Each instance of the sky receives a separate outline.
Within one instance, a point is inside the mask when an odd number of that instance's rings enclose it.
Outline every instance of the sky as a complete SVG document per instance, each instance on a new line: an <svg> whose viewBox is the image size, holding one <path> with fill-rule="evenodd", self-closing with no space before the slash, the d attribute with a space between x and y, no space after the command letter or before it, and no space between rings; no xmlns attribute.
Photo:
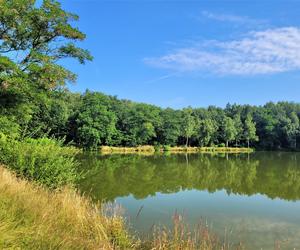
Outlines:
<svg viewBox="0 0 300 250"><path fill-rule="evenodd" d="M72 91L83 92L87 89L139 102L144 102L165 107L180 108L188 106L197 107L205 107L212 105L224 107L228 103L262 105L270 101L289 101L300 102L300 1L256 0L216 1L212 0L200 1L169 0L159 1L128 0L120 1L84 0L61 0L62 8L80 15L80 20L74 24L87 35L86 40L78 45L89 50L94 57L93 61L82 65L68 59L63 64L78 75L77 84L69 86Z"/></svg>

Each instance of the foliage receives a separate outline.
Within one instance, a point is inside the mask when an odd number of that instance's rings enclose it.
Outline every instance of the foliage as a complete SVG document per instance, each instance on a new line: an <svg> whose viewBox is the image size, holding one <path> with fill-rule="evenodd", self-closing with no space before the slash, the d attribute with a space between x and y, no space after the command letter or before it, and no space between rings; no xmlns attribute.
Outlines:
<svg viewBox="0 0 300 250"><path fill-rule="evenodd" d="M37 112L40 105L46 102L51 91L63 87L67 81L73 81L77 78L73 73L61 66L58 61L67 58L75 58L81 63L92 59L88 51L80 48L75 45L76 41L81 41L85 39L85 35L75 27L73 27L71 23L78 20L78 16L63 10L58 2L54 0L44 0L41 5L37 5L35 0L24 1L22 0L9 0L7 1L0 1L0 108L0 114L5 114L14 115L17 119L18 123L23 126L31 121L33 113Z"/></svg>
<svg viewBox="0 0 300 250"><path fill-rule="evenodd" d="M75 161L74 156L77 150L69 147L62 147L62 142L60 141L45 138L37 139L27 139L23 141L17 141L7 137L3 133L0 137L0 162L6 165L20 176L24 177L30 180L36 181L51 188L56 188L65 185L71 185L75 183L79 176L77 173L77 162Z"/></svg>
<svg viewBox="0 0 300 250"><path fill-rule="evenodd" d="M249 144L250 140L258 140L258 137L256 135L256 129L255 124L252 120L252 117L248 114L246 119L245 122L245 127L244 132L245 130L244 134L245 138L247 141L248 146L249 148Z"/></svg>
<svg viewBox="0 0 300 250"><path fill-rule="evenodd" d="M116 115L108 110L108 105L105 105L105 101L106 97L98 93L92 94L94 93L86 92L82 99L82 105L78 111L75 122L76 122L76 139L83 147L90 148L95 148L101 145L111 145L113 138L116 133Z"/></svg>
<svg viewBox="0 0 300 250"><path fill-rule="evenodd" d="M183 115L182 120L182 132L183 132L182 136L187 139L186 140L185 147L189 146L189 138L193 135L195 134L195 130L197 123L196 117L194 115L193 117L193 112L192 108L188 107L190 108L183 109L182 114Z"/></svg>
<svg viewBox="0 0 300 250"><path fill-rule="evenodd" d="M199 128L199 133L200 145L203 146L210 146L212 143L212 139L217 131L217 125L214 120L207 118L209 119L204 119L200 121Z"/></svg>
<svg viewBox="0 0 300 250"><path fill-rule="evenodd" d="M234 122L230 117L225 117L222 124L222 131L223 139L224 139L226 143L226 147L228 147L228 143L232 141L236 138L237 134L237 133Z"/></svg>
<svg viewBox="0 0 300 250"><path fill-rule="evenodd" d="M20 139L27 137L31 138L52 137L60 139L65 138L67 142L89 149L95 149L101 145L134 147L142 145L160 145L202 147L218 145L223 143L227 146L251 146L261 149L286 149L299 150L300 126L299 122L300 114L300 104L283 102L267 104L259 107L247 105L228 104L224 109L213 106L206 108L185 108L181 110L165 109L152 105L123 100L97 92L86 91L84 94L70 93L65 87L66 82L75 81L75 75L67 69L61 66L60 59L75 58L81 63L92 59L89 52L77 46L78 42L85 39L85 35L72 24L79 19L76 15L63 10L58 2L54 0L43 0L40 5L33 1L9 0L0 2L0 132L11 138Z"/></svg>

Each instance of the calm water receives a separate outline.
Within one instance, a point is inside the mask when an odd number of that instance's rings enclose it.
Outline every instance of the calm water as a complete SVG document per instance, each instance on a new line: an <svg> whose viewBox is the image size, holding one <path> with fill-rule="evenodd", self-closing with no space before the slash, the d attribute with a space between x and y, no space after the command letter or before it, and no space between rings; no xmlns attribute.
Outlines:
<svg viewBox="0 0 300 250"><path fill-rule="evenodd" d="M115 201L123 206L128 220L133 229L142 234L149 233L153 224L159 224L170 225L172 216L176 212L183 214L189 224L194 226L201 221L205 221L223 238L225 229L231 241L236 242L242 241L250 249L274 249L275 240L282 240L281 249L300 249L300 153L267 153L259 152L248 155L209 155L205 154L144 156L138 155L116 155L104 156L92 154L82 156L82 164L85 170L85 178L80 185L81 190L90 194L93 199L103 201Z"/></svg>

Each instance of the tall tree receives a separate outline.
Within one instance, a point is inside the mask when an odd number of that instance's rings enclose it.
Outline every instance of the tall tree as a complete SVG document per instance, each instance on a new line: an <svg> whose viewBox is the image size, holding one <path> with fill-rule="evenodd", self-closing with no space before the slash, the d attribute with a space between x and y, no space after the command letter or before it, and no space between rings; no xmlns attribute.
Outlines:
<svg viewBox="0 0 300 250"><path fill-rule="evenodd" d="M297 147L297 137L299 134L299 119L296 113L294 112L292 112L287 119L287 122L284 127L289 145L290 147L295 148Z"/></svg>
<svg viewBox="0 0 300 250"><path fill-rule="evenodd" d="M223 121L222 128L222 133L223 139L224 139L226 143L226 147L228 147L229 142L233 141L236 137L237 133L233 119L230 119L232 118L226 116Z"/></svg>
<svg viewBox="0 0 300 250"><path fill-rule="evenodd" d="M218 128L216 124L213 120L208 118L209 119L204 119L199 122L199 135L200 145L203 146L210 146L212 142L212 139Z"/></svg>
<svg viewBox="0 0 300 250"><path fill-rule="evenodd" d="M38 5L35 0L6 0L0 2L0 105L2 114L14 114L19 122L27 122L30 118L35 106L44 101L47 92L64 86L67 81L75 81L76 76L57 62L61 59L68 58L75 58L81 63L93 59L88 51L80 48L75 45L77 41L81 41L85 39L85 35L70 23L78 20L78 16L63 10L58 2L54 0L44 0L41 5Z"/></svg>
<svg viewBox="0 0 300 250"><path fill-rule="evenodd" d="M236 130L235 143L236 145L235 146L237 147L239 142L242 140L243 136L243 123L242 123L240 114L235 114L233 118L235 129Z"/></svg>
<svg viewBox="0 0 300 250"><path fill-rule="evenodd" d="M193 111L191 107L183 109L183 118L182 125L183 135L185 138L185 142L186 148L189 144L189 140L190 138L195 132L197 121L195 117L193 115Z"/></svg>
<svg viewBox="0 0 300 250"><path fill-rule="evenodd" d="M117 133L115 125L116 125L116 117L114 113L108 109L109 107L108 105L109 99L105 96L99 93L94 93L86 92L84 96L83 95L82 105L79 110L76 120L77 133L76 136L77 141L84 147L94 149L98 146L103 145L109 145L113 144L114 137Z"/></svg>
<svg viewBox="0 0 300 250"><path fill-rule="evenodd" d="M250 114L248 114L245 121L244 128L244 138L246 139L248 148L249 148L250 142L251 141L257 141L258 139L257 135L256 134L256 125L253 121L252 115Z"/></svg>

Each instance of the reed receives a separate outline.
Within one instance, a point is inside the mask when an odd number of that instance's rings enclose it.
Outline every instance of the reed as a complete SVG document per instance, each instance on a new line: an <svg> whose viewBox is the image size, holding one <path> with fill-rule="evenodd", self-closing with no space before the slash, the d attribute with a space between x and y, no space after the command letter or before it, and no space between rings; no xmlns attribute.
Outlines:
<svg viewBox="0 0 300 250"><path fill-rule="evenodd" d="M154 227L153 233L152 237L145 241L140 245L140 249L165 250L170 250L168 249L177 250L214 250L218 249L227 250L240 250L245 249L241 243L233 244L227 240L226 235L222 241L215 233L214 234L206 223L199 223L195 229L191 230L189 226L185 223L182 215L175 213L173 217L173 224L171 228L159 226Z"/></svg>

